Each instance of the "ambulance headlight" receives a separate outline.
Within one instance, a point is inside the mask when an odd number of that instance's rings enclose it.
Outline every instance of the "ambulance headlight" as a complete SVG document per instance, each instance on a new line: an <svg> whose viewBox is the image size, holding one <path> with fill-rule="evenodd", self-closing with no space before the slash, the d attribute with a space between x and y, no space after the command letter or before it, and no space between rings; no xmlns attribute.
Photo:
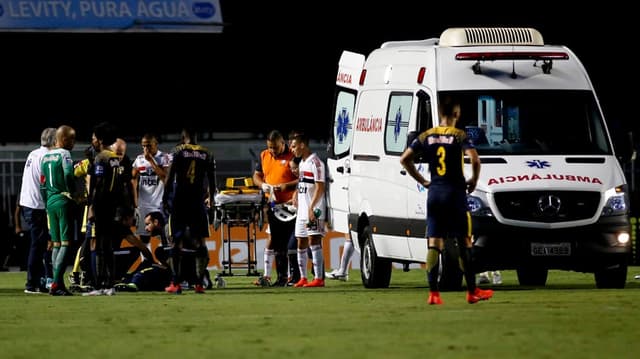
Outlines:
<svg viewBox="0 0 640 359"><path fill-rule="evenodd" d="M628 206L629 200L626 192L624 186L619 186L605 192L605 199L606 201L602 211L602 216L609 216L622 215L628 213L629 205Z"/></svg>
<svg viewBox="0 0 640 359"><path fill-rule="evenodd" d="M491 210L480 197L468 195L467 198L467 203L468 209L472 216L493 216L493 215Z"/></svg>
<svg viewBox="0 0 640 359"><path fill-rule="evenodd" d="M630 237L629 233L623 232L624 233L620 233L617 235L617 239L620 244L626 244L629 242L630 238Z"/></svg>

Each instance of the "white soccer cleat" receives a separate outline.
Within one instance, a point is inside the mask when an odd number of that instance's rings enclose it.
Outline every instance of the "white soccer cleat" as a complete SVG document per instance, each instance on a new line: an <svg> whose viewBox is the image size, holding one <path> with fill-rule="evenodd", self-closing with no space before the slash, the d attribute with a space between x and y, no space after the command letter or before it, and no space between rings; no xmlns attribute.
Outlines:
<svg viewBox="0 0 640 359"><path fill-rule="evenodd" d="M339 272L339 269L334 269L333 271L329 272L325 272L325 277L329 279L345 281L348 281L348 274Z"/></svg>
<svg viewBox="0 0 640 359"><path fill-rule="evenodd" d="M482 272L477 275L477 281L476 279L477 284L486 284L491 283L491 281L489 277L488 272Z"/></svg>
<svg viewBox="0 0 640 359"><path fill-rule="evenodd" d="M227 283L226 282L224 278L219 274L214 278L214 281L216 288L226 288Z"/></svg>
<svg viewBox="0 0 640 359"><path fill-rule="evenodd" d="M501 274L499 271L495 271L493 272L492 273L492 282L494 285L498 285L502 284L502 279Z"/></svg>

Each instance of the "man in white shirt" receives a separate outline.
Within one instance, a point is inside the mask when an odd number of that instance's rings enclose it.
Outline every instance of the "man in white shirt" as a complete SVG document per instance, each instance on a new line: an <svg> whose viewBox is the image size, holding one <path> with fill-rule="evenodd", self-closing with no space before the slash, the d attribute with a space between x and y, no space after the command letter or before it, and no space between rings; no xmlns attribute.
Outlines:
<svg viewBox="0 0 640 359"><path fill-rule="evenodd" d="M134 202L138 212L137 227L136 233L145 244L149 244L150 236L145 229L144 219L149 213L156 212L164 213L163 205L162 201L167 173L169 167L171 162L170 155L158 149L158 141L155 135L149 134L145 134L142 139L141 144L143 149L143 153L138 155L133 163L132 174L132 179L134 195ZM164 247L168 243L163 243Z"/></svg>
<svg viewBox="0 0 640 359"><path fill-rule="evenodd" d="M30 294L45 293L49 292L41 284L41 278L48 278L52 277L46 262L48 248L47 248L50 238L45 207L45 203L40 190L41 174L41 158L55 145L56 128L45 128L41 134L41 146L29 153L24 167L19 202L25 219L30 228L31 241L27 263L27 279L24 292Z"/></svg>

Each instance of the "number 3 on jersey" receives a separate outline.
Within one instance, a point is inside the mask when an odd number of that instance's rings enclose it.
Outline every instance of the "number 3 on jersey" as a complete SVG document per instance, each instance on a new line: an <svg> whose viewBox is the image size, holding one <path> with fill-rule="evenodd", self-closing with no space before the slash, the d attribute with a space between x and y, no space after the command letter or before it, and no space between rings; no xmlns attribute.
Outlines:
<svg viewBox="0 0 640 359"><path fill-rule="evenodd" d="M437 174L440 176L444 176L446 172L446 165L445 160L446 156L446 152L445 147L441 146L437 149L436 153L438 157L438 161Z"/></svg>

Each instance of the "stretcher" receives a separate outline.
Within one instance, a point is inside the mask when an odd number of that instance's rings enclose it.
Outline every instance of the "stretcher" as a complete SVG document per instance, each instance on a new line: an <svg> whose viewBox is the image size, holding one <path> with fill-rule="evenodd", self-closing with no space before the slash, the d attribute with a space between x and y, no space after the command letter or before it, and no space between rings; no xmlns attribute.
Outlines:
<svg viewBox="0 0 640 359"><path fill-rule="evenodd" d="M246 270L242 275L253 276L259 276L257 269L257 250L256 241L258 232L262 230L265 222L263 208L265 203L263 193L257 189L228 187L215 195L214 229L220 229L223 257L222 264L223 270L219 273L223 276L232 276L237 274L233 271ZM247 259L240 261L234 261L231 250L239 246L246 246ZM242 227L246 229L246 238L232 238L232 231L233 227Z"/></svg>

